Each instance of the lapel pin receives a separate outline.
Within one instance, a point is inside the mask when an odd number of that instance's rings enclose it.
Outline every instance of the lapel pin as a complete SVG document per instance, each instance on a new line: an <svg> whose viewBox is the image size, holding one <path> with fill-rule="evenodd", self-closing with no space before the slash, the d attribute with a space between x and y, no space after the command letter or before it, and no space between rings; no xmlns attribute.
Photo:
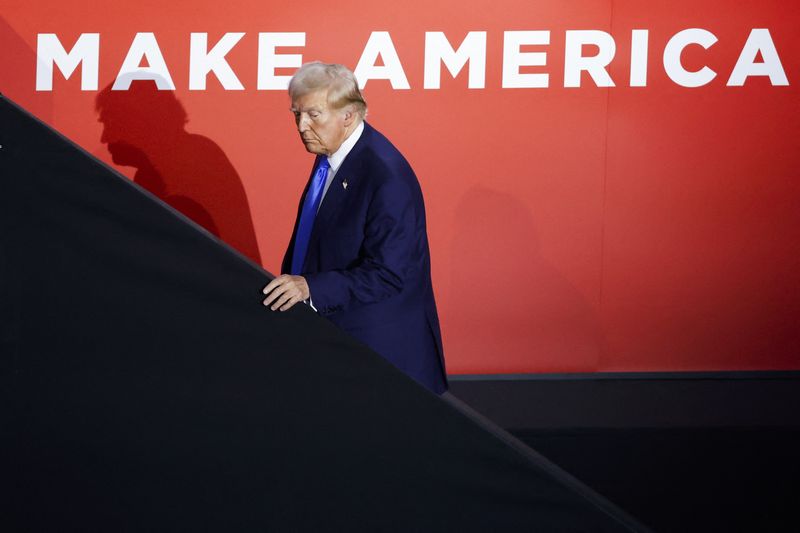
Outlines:
<svg viewBox="0 0 800 533"><path fill-rule="evenodd" d="M348 185L347 179L346 178L342 181L342 185L345 190L347 189Z"/></svg>

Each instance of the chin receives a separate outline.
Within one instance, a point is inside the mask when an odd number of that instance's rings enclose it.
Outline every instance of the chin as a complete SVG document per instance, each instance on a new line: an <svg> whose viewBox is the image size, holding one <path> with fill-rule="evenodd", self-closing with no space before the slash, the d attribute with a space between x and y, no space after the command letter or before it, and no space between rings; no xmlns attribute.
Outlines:
<svg viewBox="0 0 800 533"><path fill-rule="evenodd" d="M115 165L137 167L142 159L139 151L133 147L125 143L109 143L107 146L108 152L110 153L112 161Z"/></svg>
<svg viewBox="0 0 800 533"><path fill-rule="evenodd" d="M111 156L112 162L115 164L123 166L128 166L130 161L126 161L125 157L118 154L113 151L109 151Z"/></svg>
<svg viewBox="0 0 800 533"><path fill-rule="evenodd" d="M109 150L111 157L113 163L117 165L124 166L133 166L131 159L132 158L126 157L127 154L117 152Z"/></svg>
<svg viewBox="0 0 800 533"><path fill-rule="evenodd" d="M324 153L321 147L317 145L313 144L305 144L305 148L309 153L313 153L314 154L319 155Z"/></svg>

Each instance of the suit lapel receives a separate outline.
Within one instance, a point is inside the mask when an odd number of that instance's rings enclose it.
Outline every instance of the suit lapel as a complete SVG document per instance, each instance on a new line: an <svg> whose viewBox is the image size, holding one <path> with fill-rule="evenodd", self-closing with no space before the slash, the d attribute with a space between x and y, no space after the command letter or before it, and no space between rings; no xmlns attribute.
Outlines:
<svg viewBox="0 0 800 533"><path fill-rule="evenodd" d="M354 184L357 179L358 171L360 171L360 161L358 154L354 154L355 148L348 156L342 164L331 183L329 188L325 196L315 219L315 224L314 229L320 228L324 228L326 223L331 220L341 207L348 193L344 185L345 179L349 187Z"/></svg>
<svg viewBox="0 0 800 533"><path fill-rule="evenodd" d="M362 170L362 155L368 140L370 127L366 124L361 136L345 159L328 188L314 222L304 266L304 271L307 264L314 265L308 261L317 254L320 236L327 224L334 220L335 216L340 210L352 188L359 180ZM343 183L346 179L348 184L346 189Z"/></svg>

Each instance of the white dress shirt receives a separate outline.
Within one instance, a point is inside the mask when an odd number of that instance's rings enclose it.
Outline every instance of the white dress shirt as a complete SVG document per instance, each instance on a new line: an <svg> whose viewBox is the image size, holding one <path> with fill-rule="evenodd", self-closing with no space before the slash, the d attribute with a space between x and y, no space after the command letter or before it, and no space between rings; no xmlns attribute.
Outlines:
<svg viewBox="0 0 800 533"><path fill-rule="evenodd" d="M327 192L338 170L362 134L364 129L364 124L362 120L348 138L346 139L335 153L327 157L330 168L326 180L319 206L321 206Z"/></svg>
<svg viewBox="0 0 800 533"><path fill-rule="evenodd" d="M364 124L362 120L347 139L346 139L335 153L327 157L330 167L317 212L321 206L327 192L338 170L362 134L364 129ZM310 296L306 303L315 311L317 311Z"/></svg>

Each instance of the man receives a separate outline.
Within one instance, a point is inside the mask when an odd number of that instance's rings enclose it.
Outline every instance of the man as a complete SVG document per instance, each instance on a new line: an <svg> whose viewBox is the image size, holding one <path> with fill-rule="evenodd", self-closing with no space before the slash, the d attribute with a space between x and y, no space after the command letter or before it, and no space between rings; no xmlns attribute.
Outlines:
<svg viewBox="0 0 800 533"><path fill-rule="evenodd" d="M273 310L285 311L299 302L307 301L321 314L380 354L404 372L435 393L447 390L440 330L430 276L430 259L423 199L418 181L408 162L386 138L364 121L367 108L352 72L342 65L313 62L302 66L290 81L289 94L298 131L307 151L317 155L309 182L302 196L294 231L282 265L282 274L264 287L264 305Z"/></svg>

